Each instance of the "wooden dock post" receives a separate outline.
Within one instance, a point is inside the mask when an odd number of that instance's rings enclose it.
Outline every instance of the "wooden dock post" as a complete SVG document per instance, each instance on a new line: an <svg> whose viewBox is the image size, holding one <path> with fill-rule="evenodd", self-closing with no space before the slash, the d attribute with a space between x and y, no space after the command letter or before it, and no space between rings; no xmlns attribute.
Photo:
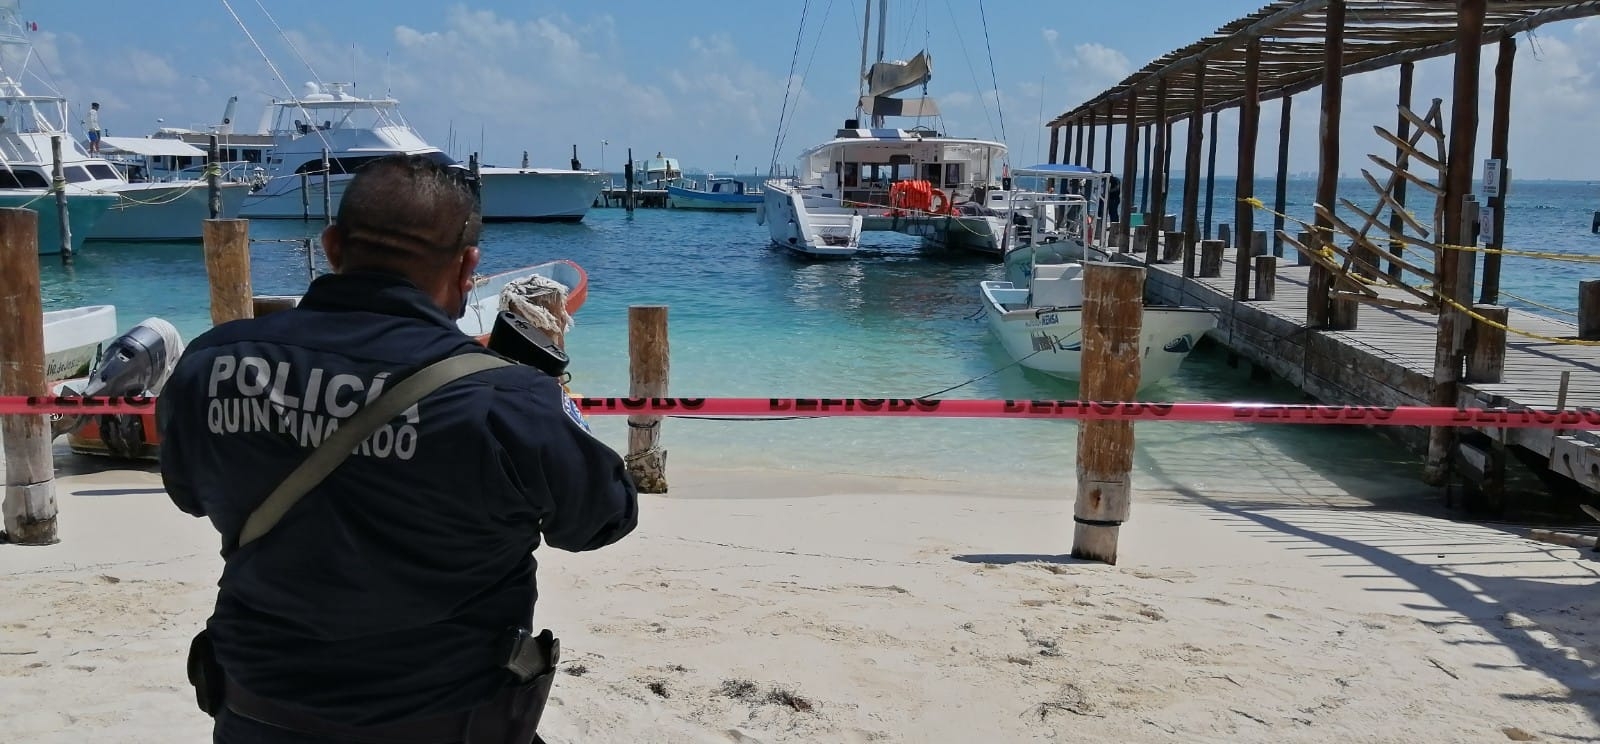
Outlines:
<svg viewBox="0 0 1600 744"><path fill-rule="evenodd" d="M38 212L24 208L0 208L0 396L29 396L49 394L44 363L43 316L37 230ZM40 545L58 543L51 428L47 415L0 415L0 436L3 440L5 471L3 504L3 526L6 539L15 544Z"/></svg>
<svg viewBox="0 0 1600 744"><path fill-rule="evenodd" d="M1130 252L1132 217L1135 211L1133 196L1137 182L1138 134L1137 124L1138 98L1137 87L1131 87L1126 95L1126 123L1123 161L1123 175L1120 194L1120 202L1122 217L1122 241L1123 252Z"/></svg>
<svg viewBox="0 0 1600 744"><path fill-rule="evenodd" d="M203 222L203 249L210 290L210 309L213 326L235 320L253 317L253 295L251 281L248 229L248 219L208 219Z"/></svg>
<svg viewBox="0 0 1600 744"><path fill-rule="evenodd" d="M1406 201L1407 180L1403 178L1394 179L1393 198L1397 206L1391 208L1389 226L1391 235L1403 234L1404 220L1397 210L1404 209ZM1400 66L1400 81L1397 106L1409 110L1411 105L1414 73L1414 62L1408 61ZM1402 113L1397 113L1397 125L1394 133L1401 141L1410 141L1410 120ZM1397 239L1389 242L1389 253L1398 259L1404 252L1404 242ZM1390 261L1387 274L1392 278L1397 279L1401 276L1402 268L1398 262ZM1400 163L1405 156L1405 150L1396 144L1394 163Z"/></svg>
<svg viewBox="0 0 1600 744"><path fill-rule="evenodd" d="M1508 325L1508 307L1480 303L1473 306L1474 313L1493 322L1489 323L1474 319L1471 326L1466 365L1466 381L1476 383L1498 383L1502 381L1506 351L1506 333L1504 326Z"/></svg>
<svg viewBox="0 0 1600 744"><path fill-rule="evenodd" d="M1087 127L1080 121L1075 124L1075 142L1076 164L1082 165L1087 161L1084 141Z"/></svg>
<svg viewBox="0 0 1600 744"><path fill-rule="evenodd" d="M300 192L302 199L303 221L309 221L309 210L310 206L309 197L309 173L305 172L300 172Z"/></svg>
<svg viewBox="0 0 1600 744"><path fill-rule="evenodd" d="M1180 261L1184 253L1185 240L1184 233L1174 230L1163 233L1162 262L1169 263Z"/></svg>
<svg viewBox="0 0 1600 744"><path fill-rule="evenodd" d="M1088 113L1086 154L1087 156L1087 168L1094 171L1096 164L1096 152L1097 112L1092 108Z"/></svg>
<svg viewBox="0 0 1600 744"><path fill-rule="evenodd" d="M1142 137L1143 153L1143 179L1140 185L1140 212L1146 215L1145 221L1149 222L1148 215L1151 210L1150 205L1150 194L1153 168L1152 153L1152 147L1153 137L1150 124L1146 123L1143 127Z"/></svg>
<svg viewBox="0 0 1600 744"><path fill-rule="evenodd" d="M1123 223L1119 222L1111 222L1108 227L1107 235L1109 240L1109 247L1114 248L1121 248L1123 245Z"/></svg>
<svg viewBox="0 0 1600 744"><path fill-rule="evenodd" d="M1171 229L1165 224L1168 196L1167 190L1169 181L1166 154L1170 145L1170 123L1168 119L1167 101L1168 83L1165 76L1158 79L1156 89L1156 108L1154 125L1154 140L1153 144L1155 161L1152 167L1151 199L1148 211L1155 214L1154 228L1158 233Z"/></svg>
<svg viewBox="0 0 1600 744"><path fill-rule="evenodd" d="M635 305L628 309L630 389L629 396L635 398L665 398L668 394L669 367L668 312L667 306ZM629 433L628 440L627 470L641 493L668 493L665 469L666 451L661 448L661 416L630 416L628 420Z"/></svg>
<svg viewBox="0 0 1600 744"><path fill-rule="evenodd" d="M1252 256L1268 255L1267 244L1267 232L1264 230L1253 230L1251 238L1251 246Z"/></svg>
<svg viewBox="0 0 1600 744"><path fill-rule="evenodd" d="M1154 235L1154 226L1146 223L1134 227L1134 243L1133 250L1142 253L1147 263L1154 263L1156 258L1156 245Z"/></svg>
<svg viewBox="0 0 1600 744"><path fill-rule="evenodd" d="M210 219L217 219L221 211L220 167L218 136L213 132L209 137L208 162L206 173L208 193L208 210Z"/></svg>
<svg viewBox="0 0 1600 744"><path fill-rule="evenodd" d="M1252 251L1253 207L1244 200L1254 197L1254 176L1260 108L1259 95L1259 73L1262 41L1257 37L1251 37L1246 48L1246 69L1239 116L1238 158L1235 213L1235 281L1233 300L1247 300L1249 295Z"/></svg>
<svg viewBox="0 0 1600 744"><path fill-rule="evenodd" d="M51 139L52 144L54 201L56 206L56 217L58 221L59 251L63 262L70 262L73 257L68 200L65 189L66 182L64 176L61 135L53 135ZM35 222L35 234L38 228Z"/></svg>
<svg viewBox="0 0 1600 744"><path fill-rule="evenodd" d="M1140 361L1145 269L1137 266L1092 262L1085 265L1082 333L1084 358L1080 398L1098 401L1133 401L1140 377ZM1133 464L1134 434L1133 421L1082 420L1078 428L1077 491L1072 557L1116 564L1119 527L1129 518L1132 490L1130 472Z"/></svg>
<svg viewBox="0 0 1600 744"><path fill-rule="evenodd" d="M1577 323L1578 327L1578 338L1582 340L1600 340L1600 280L1583 280L1579 282Z"/></svg>
<svg viewBox="0 0 1600 744"><path fill-rule="evenodd" d="M1213 208L1215 197L1215 183L1216 157L1218 142L1218 111L1212 111L1209 118L1209 135L1208 160L1206 174L1206 195L1204 213L1204 238L1208 239L1212 238Z"/></svg>
<svg viewBox="0 0 1600 744"><path fill-rule="evenodd" d="M1279 100L1281 104L1278 150L1272 238L1272 255L1280 257L1285 256L1283 240L1281 233L1285 227L1285 217L1287 206L1287 186L1289 143L1291 127L1292 96L1286 96Z"/></svg>
<svg viewBox="0 0 1600 744"><path fill-rule="evenodd" d="M1066 126L1067 127L1063 141L1063 148L1064 152L1063 159L1063 164L1075 164L1076 156L1074 145L1074 138L1076 134L1077 126L1076 121L1069 121Z"/></svg>
<svg viewBox="0 0 1600 744"><path fill-rule="evenodd" d="M1344 0L1330 0L1325 11L1324 61L1319 139L1320 147L1316 202L1331 210L1337 208L1337 182L1339 169L1343 68L1343 52L1346 11ZM1334 276L1331 271L1316 271L1314 266L1311 279L1313 283L1308 292L1307 325L1311 327L1333 327L1331 295ZM1333 243L1333 222L1319 213L1314 220L1318 246Z"/></svg>
<svg viewBox="0 0 1600 744"><path fill-rule="evenodd" d="M1471 194L1479 103L1480 46L1488 0L1457 0L1457 46L1455 58L1452 108L1447 143L1449 154L1446 162L1444 208L1441 242L1450 245L1464 245L1473 241L1466 221L1467 199ZM1438 314L1434 378L1430 398L1431 406L1454 408L1458 405L1458 385L1462 372L1462 347L1458 329L1465 321L1459 310L1444 306ZM1423 478L1429 485L1444 486L1449 480L1456 435L1452 427L1432 427ZM1438 295L1458 302L1464 294L1460 285L1462 251L1442 248L1437 254Z"/></svg>
<svg viewBox="0 0 1600 744"><path fill-rule="evenodd" d="M1218 239L1201 240L1200 247L1199 277L1204 278L1215 278L1220 277L1222 258L1226 245L1226 241Z"/></svg>
<svg viewBox="0 0 1600 744"><path fill-rule="evenodd" d="M321 172L322 196L325 224L332 224L333 218L333 211L331 205L331 164L329 150L325 146L322 150Z"/></svg>
<svg viewBox="0 0 1600 744"><path fill-rule="evenodd" d="M1296 265L1303 266L1308 266L1312 265L1310 250L1315 250L1316 246L1312 242L1316 233L1306 231L1302 231L1298 233L1298 242L1306 249L1297 251Z"/></svg>
<svg viewBox="0 0 1600 744"><path fill-rule="evenodd" d="M1198 241L1202 239L1200 231L1198 208L1200 177L1201 151L1204 144L1203 139L1205 92L1205 64L1200 64L1195 67L1192 94L1194 100L1187 122L1182 206L1183 224L1183 245L1181 249L1184 262L1183 277L1193 277Z"/></svg>
<svg viewBox="0 0 1600 744"><path fill-rule="evenodd" d="M1105 127L1106 131L1103 148L1104 172L1108 174L1112 173L1112 159L1114 134L1115 130L1113 121L1115 113L1113 101L1106 101L1106 122Z"/></svg>
<svg viewBox="0 0 1600 744"><path fill-rule="evenodd" d="M625 183L625 190L624 205L626 212L631 214L635 208L634 188L635 174L631 148L630 146L627 150L627 155L628 159L624 169Z"/></svg>
<svg viewBox="0 0 1600 744"><path fill-rule="evenodd" d="M1278 258L1270 254L1261 254L1254 257L1254 266L1255 272L1254 279L1255 301L1272 301L1275 296L1276 272Z"/></svg>
<svg viewBox="0 0 1600 744"><path fill-rule="evenodd" d="M1492 237L1487 246L1490 250L1501 250L1504 244L1505 206L1510 178L1508 166L1508 148L1511 92L1516 44L1514 36L1501 37L1498 48L1499 56L1495 71L1496 84L1493 100L1493 114L1490 143L1490 158L1499 161L1499 181L1495 184L1485 184L1485 188L1494 190L1487 201L1492 229ZM1486 252L1483 259L1484 263L1479 302L1492 305L1498 302L1502 254Z"/></svg>
<svg viewBox="0 0 1600 744"><path fill-rule="evenodd" d="M1220 240L1226 245L1232 245L1232 236L1230 223L1222 223L1217 226L1217 234L1216 239Z"/></svg>

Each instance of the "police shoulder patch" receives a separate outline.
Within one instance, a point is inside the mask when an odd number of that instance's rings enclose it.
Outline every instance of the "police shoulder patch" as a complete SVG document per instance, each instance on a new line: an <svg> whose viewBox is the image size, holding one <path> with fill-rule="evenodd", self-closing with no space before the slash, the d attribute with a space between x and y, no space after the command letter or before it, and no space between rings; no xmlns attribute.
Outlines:
<svg viewBox="0 0 1600 744"><path fill-rule="evenodd" d="M573 399L563 391L562 397L563 405L563 409L571 420L580 426L586 431L591 431L579 408Z"/></svg>

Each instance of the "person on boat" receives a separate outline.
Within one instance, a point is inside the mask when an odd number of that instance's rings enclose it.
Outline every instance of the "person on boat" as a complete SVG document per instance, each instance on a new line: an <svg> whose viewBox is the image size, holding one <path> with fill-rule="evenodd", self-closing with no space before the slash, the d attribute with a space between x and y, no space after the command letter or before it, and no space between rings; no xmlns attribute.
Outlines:
<svg viewBox="0 0 1600 744"><path fill-rule="evenodd" d="M92 155L100 154L101 127L99 119L99 102L92 102L86 118L85 126L87 133L89 145L88 152Z"/></svg>
<svg viewBox="0 0 1600 744"><path fill-rule="evenodd" d="M1121 180L1109 171L1104 172L1110 176L1108 188L1108 218L1110 222L1120 222Z"/></svg>
<svg viewBox="0 0 1600 744"><path fill-rule="evenodd" d="M158 401L162 482L178 509L209 520L221 535L223 565L214 612L191 645L189 672L200 708L214 716L215 743L383 741L400 744L539 742L536 729L560 652L548 631L533 636L536 564L531 553L541 542L573 552L600 549L628 535L637 524L637 491L620 456L592 435L558 380L530 366L511 364L458 329L479 259L480 204L460 174L421 155L392 155L359 169L321 241L333 273L316 279L295 308L214 327L189 344ZM482 365L443 376L444 384L394 415L360 416L393 393L404 406L408 376L444 360ZM296 470L314 452L332 453L335 463L321 473Z"/></svg>

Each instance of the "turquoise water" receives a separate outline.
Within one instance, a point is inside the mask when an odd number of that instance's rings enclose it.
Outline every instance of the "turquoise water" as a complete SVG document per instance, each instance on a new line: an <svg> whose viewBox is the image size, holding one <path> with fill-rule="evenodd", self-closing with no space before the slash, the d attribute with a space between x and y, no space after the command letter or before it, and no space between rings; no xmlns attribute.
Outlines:
<svg viewBox="0 0 1600 744"><path fill-rule="evenodd" d="M590 273L590 294L568 339L576 392L600 396L627 394L627 307L631 304L669 305L672 394L695 396L917 397L987 375L943 397L1075 398L1076 386L1018 367L1003 369L1011 362L982 322L976 283L1001 277L1000 266L980 256L924 250L903 236L868 234L868 249L852 261L807 263L769 247L766 230L749 214L597 209L578 225L489 225L484 232L482 272L490 273L557 258L573 259ZM1076 425L1060 421L925 419L822 419L763 422L734 422L672 419L663 428L670 465L936 477L1004 487L1069 487L1075 470ZM1138 486L1309 496L1350 488L1369 495L1420 493L1417 462L1372 432L1338 427L1142 424L1138 427ZM124 329L151 315L166 318L190 338L208 327L208 288L199 245L88 245L70 268L42 258L46 309L113 302ZM1600 248L1588 229L1597 189L1581 184L1517 184L1508 245L1575 252ZM1252 383L1245 368L1230 368L1214 346L1202 346L1174 379L1143 394L1147 400L1242 400L1299 402L1303 398L1289 386ZM1506 261L1506 289L1547 304L1572 307L1581 265ZM306 253L293 243L263 242L252 247L253 281L257 294L298 294L308 281ZM321 223L254 221L252 238L279 239L315 234ZM616 417L594 417L596 433L620 449L627 429ZM1292 188L1290 213L1308 213L1310 182ZM1219 208L1232 183L1218 182Z"/></svg>

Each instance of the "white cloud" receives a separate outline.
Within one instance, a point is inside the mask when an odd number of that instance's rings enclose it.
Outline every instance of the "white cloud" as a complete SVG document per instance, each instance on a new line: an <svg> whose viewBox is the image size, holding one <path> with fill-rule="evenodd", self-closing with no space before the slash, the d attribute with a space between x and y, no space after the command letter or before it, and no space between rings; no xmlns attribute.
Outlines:
<svg viewBox="0 0 1600 744"><path fill-rule="evenodd" d="M1047 44L1053 45L1059 40L1059 34L1055 29L1049 28L1044 28L1042 31L1042 37Z"/></svg>

